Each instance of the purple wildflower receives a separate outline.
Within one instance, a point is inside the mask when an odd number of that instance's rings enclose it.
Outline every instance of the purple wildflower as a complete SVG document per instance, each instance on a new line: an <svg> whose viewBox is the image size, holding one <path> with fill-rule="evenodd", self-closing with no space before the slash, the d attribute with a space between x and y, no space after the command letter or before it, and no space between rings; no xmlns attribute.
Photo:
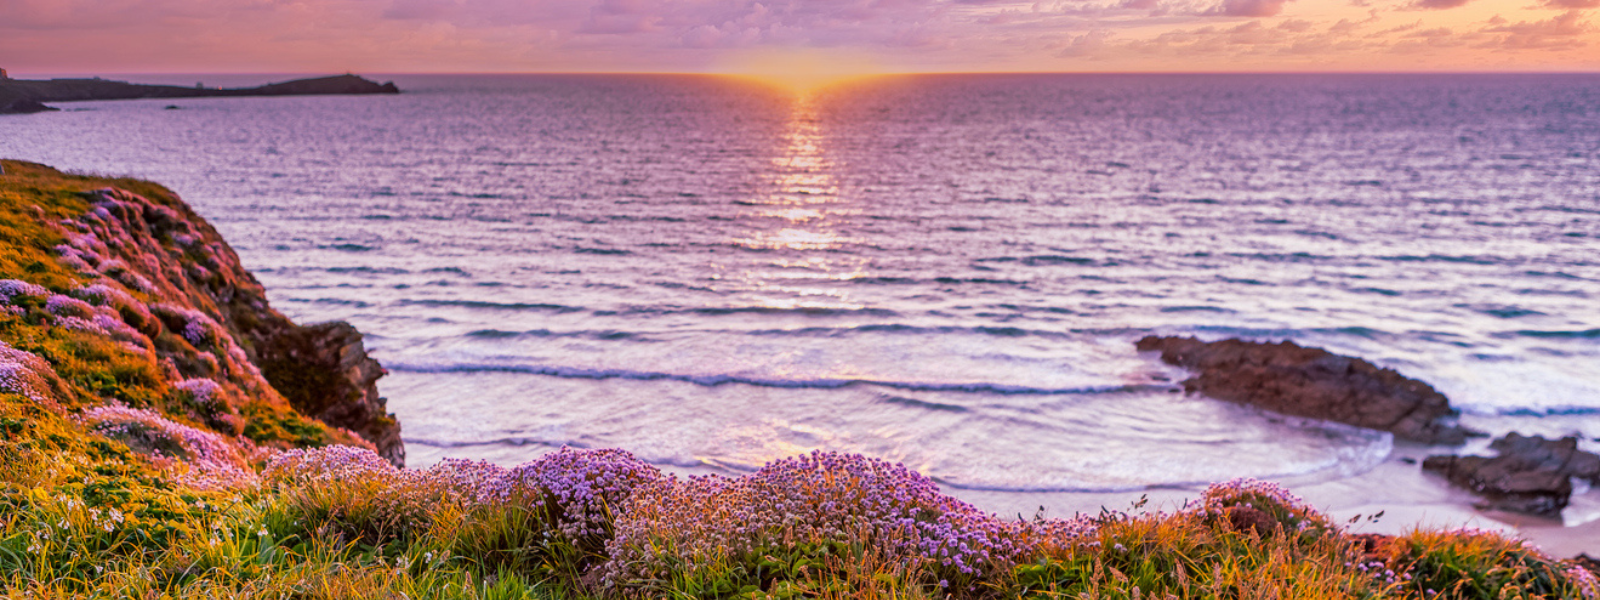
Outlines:
<svg viewBox="0 0 1600 600"><path fill-rule="evenodd" d="M137 450L143 450L160 458L177 459L188 468L176 474L175 479L180 483L199 489L233 488L253 485L258 481L254 471L249 468L236 446L217 434L176 423L150 411L114 405L107 405L86 410L81 417L84 423L96 431L124 441ZM176 449L178 456L160 456L166 453L165 449Z"/></svg>

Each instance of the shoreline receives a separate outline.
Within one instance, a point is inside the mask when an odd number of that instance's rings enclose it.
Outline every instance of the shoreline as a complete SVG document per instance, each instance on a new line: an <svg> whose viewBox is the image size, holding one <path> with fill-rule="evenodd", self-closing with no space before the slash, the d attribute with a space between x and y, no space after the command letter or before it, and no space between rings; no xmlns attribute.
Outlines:
<svg viewBox="0 0 1600 600"><path fill-rule="evenodd" d="M1444 478L1420 471L1421 459L1437 449L1427 446L1397 445L1394 453L1381 464L1361 474L1329 481L1296 483L1285 477L1283 487L1338 523L1347 524L1351 533L1365 534L1400 535L1419 529L1475 529L1495 531L1531 542L1549 554L1559 558L1600 555L1600 488L1574 495L1569 511L1582 511L1587 519L1570 525L1537 517L1473 508L1480 499L1469 492L1450 485ZM1192 488L1158 488L1119 492L1006 492L948 489L944 492L1002 516L1031 518L1042 503L1048 517L1063 518L1078 513L1096 515L1100 510L1125 511L1142 497L1149 499L1144 511L1175 511L1199 496L1205 485ZM1367 518L1381 513L1378 519Z"/></svg>

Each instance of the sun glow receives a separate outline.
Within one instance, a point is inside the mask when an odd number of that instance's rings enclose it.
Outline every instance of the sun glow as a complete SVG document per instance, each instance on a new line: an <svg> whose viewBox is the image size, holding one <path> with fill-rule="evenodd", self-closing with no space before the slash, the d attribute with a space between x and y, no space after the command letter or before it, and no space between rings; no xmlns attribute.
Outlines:
<svg viewBox="0 0 1600 600"><path fill-rule="evenodd" d="M792 51L774 51L743 55L730 60L719 71L723 74L746 79L799 93L803 93L843 82L889 74L859 56L832 54L820 51Z"/></svg>

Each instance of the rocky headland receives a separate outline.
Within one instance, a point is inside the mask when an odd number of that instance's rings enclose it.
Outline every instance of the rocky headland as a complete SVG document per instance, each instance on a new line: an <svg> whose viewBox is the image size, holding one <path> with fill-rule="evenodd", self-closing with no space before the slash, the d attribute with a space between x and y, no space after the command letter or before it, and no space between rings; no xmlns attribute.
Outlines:
<svg viewBox="0 0 1600 600"><path fill-rule="evenodd" d="M396 94L401 91L391 82L381 84L350 74L290 81L249 88L218 88L147 85L100 79L0 80L0 114L22 114L58 110L44 103L98 100L151 99L262 96Z"/></svg>

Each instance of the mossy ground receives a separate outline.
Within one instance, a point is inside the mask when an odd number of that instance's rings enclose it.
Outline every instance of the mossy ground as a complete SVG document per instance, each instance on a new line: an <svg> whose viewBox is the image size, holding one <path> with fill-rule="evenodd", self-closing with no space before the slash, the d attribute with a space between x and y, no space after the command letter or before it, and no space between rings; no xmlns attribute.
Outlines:
<svg viewBox="0 0 1600 600"><path fill-rule="evenodd" d="M211 429L153 358L89 333L52 326L44 308L24 299L18 311L0 313L0 341L48 360L62 380L53 407L15 392L0 395L0 598L572 598L595 597L750 598L935 598L1430 599L1593 598L1592 578L1517 542L1487 532L1423 531L1381 541L1346 534L1318 514L1277 498L1223 490L1206 509L1144 514L1105 513L1087 521L1077 534L1014 541L1029 549L1013 561L992 561L954 581L934 560L889 555L882 539L843 531L828 536L768 535L754 551L680 555L667 537L635 539L637 552L670 567L659 578L605 581L598 572L611 558L607 541L630 506L603 505L600 528L575 541L561 534L565 516L547 493L525 503L476 501L465 487L403 471L371 469L309 477L267 477L262 484L202 489L183 484L182 450L133 429L110 435L79 420L85 409L111 402L155 412L184 425ZM66 240L54 223L88 211L82 192L112 185L173 206L178 201L168 190L147 182L66 174L38 165L4 160L0 186L0 278L32 282L64 295L93 279L58 262L54 248ZM268 447L318 447L333 439L327 428L290 410L281 397L241 399L242 440ZM183 346L182 337L166 331L166 343Z"/></svg>

